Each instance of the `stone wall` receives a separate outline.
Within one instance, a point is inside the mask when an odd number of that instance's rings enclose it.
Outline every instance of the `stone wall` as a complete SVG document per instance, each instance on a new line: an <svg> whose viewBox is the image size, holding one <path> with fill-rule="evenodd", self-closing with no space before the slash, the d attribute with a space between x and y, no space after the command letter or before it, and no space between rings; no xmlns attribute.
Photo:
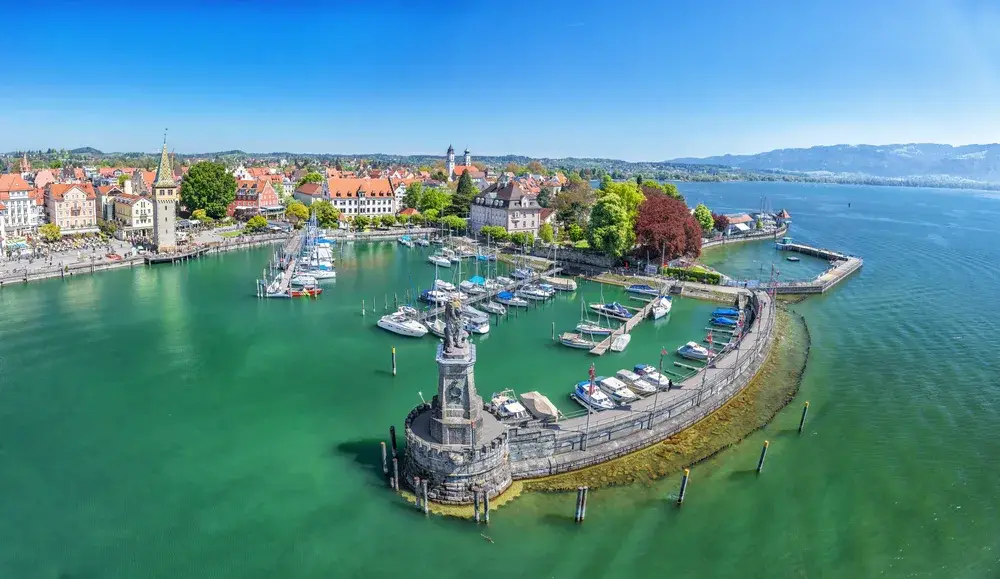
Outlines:
<svg viewBox="0 0 1000 579"><path fill-rule="evenodd" d="M406 420L405 427L406 450L403 462L402 483L413 488L415 476L428 481L428 498L435 502L450 504L467 504L473 502L473 488L483 489L491 498L497 496L509 487L512 481L510 456L507 432L478 446L474 451L470 446L456 450L454 445L441 445L428 442L415 435L411 426L415 418L425 412L432 412L431 404L424 404L411 411Z"/></svg>
<svg viewBox="0 0 1000 579"><path fill-rule="evenodd" d="M598 252L583 250L559 247L556 256L560 265L568 268L591 269L607 270L615 266L615 260ZM549 259L553 258L553 250L549 247L544 247L540 244L536 244L532 250L532 255Z"/></svg>

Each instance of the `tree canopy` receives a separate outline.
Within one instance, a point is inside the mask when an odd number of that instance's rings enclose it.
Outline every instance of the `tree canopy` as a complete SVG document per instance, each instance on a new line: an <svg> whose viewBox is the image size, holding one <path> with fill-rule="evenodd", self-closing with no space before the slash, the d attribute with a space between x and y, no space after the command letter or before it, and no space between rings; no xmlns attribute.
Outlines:
<svg viewBox="0 0 1000 579"><path fill-rule="evenodd" d="M268 224L266 218L260 215L255 215L248 220L244 227L244 231L252 233L264 230Z"/></svg>
<svg viewBox="0 0 1000 579"><path fill-rule="evenodd" d="M362 231L368 228L371 224L371 219L367 216L363 215L359 215L353 218L353 223L357 231Z"/></svg>
<svg viewBox="0 0 1000 579"><path fill-rule="evenodd" d="M605 194L595 204L591 213L587 237L590 246L607 255L616 258L621 256L630 246L632 235L628 213L619 196L614 194Z"/></svg>
<svg viewBox="0 0 1000 579"><path fill-rule="evenodd" d="M441 220L442 224L450 229L454 231L463 231L466 227L466 221L460 217L456 215L445 215Z"/></svg>
<svg viewBox="0 0 1000 579"><path fill-rule="evenodd" d="M417 208L422 214L426 214L429 210L435 210L438 214L450 205L452 195L448 190L437 188L423 188L420 199L420 203Z"/></svg>
<svg viewBox="0 0 1000 579"><path fill-rule="evenodd" d="M549 223L543 223L539 229L539 238L544 242L548 244L552 242L554 237L554 233L552 225Z"/></svg>
<svg viewBox="0 0 1000 579"><path fill-rule="evenodd" d="M335 227L339 224L339 219L341 212L336 208L328 200L316 200L310 207L312 211L316 214L316 219L319 226L324 228Z"/></svg>
<svg viewBox="0 0 1000 579"><path fill-rule="evenodd" d="M559 223L563 224L564 228L574 223L584 229L586 225L590 210L596 196L588 182L573 175L567 184L554 199L553 205L556 210L556 218Z"/></svg>
<svg viewBox="0 0 1000 579"><path fill-rule="evenodd" d="M718 231L723 232L728 228L729 224L729 219L726 215L713 213L712 214L714 228Z"/></svg>
<svg viewBox="0 0 1000 579"><path fill-rule="evenodd" d="M296 223L305 222L309 217L309 209L304 204L299 201L292 201L286 208L285 214L289 221Z"/></svg>
<svg viewBox="0 0 1000 579"><path fill-rule="evenodd" d="M189 210L204 209L208 216L217 219L225 217L228 205L235 199L236 181L232 174L227 172L223 164L205 161L197 163L191 166L181 185L180 194L181 201Z"/></svg>
<svg viewBox="0 0 1000 579"><path fill-rule="evenodd" d="M421 201L424 189L423 184L419 181L415 181L406 186L406 193L403 202L405 208L420 209Z"/></svg>
<svg viewBox="0 0 1000 579"><path fill-rule="evenodd" d="M456 215L460 217L467 217L469 213L470 207L473 197L479 193L479 190L473 182L469 171L465 170L459 178L456 191L452 196L450 205L445 210L446 214L451 215Z"/></svg>
<svg viewBox="0 0 1000 579"><path fill-rule="evenodd" d="M524 247L532 247L535 241L534 236L531 232L515 232L510 234L510 241L519 246Z"/></svg>
<svg viewBox="0 0 1000 579"><path fill-rule="evenodd" d="M701 226L690 213L684 201L665 195L655 194L646 199L639 208L635 229L636 239L640 246L640 252L655 256L665 261L684 255L696 256L700 254L701 246Z"/></svg>
<svg viewBox="0 0 1000 579"><path fill-rule="evenodd" d="M50 223L45 223L38 227L39 233L45 241L50 242L60 241L61 237L61 229L58 224Z"/></svg>
<svg viewBox="0 0 1000 579"><path fill-rule="evenodd" d="M509 240L510 236L506 229L504 227L493 225L488 225L480 228L479 235L486 238L491 242L501 242Z"/></svg>
<svg viewBox="0 0 1000 579"><path fill-rule="evenodd" d="M693 215L698 222L703 232L707 233L712 231L714 227L714 222L711 211L703 204L699 203L695 208Z"/></svg>
<svg viewBox="0 0 1000 579"><path fill-rule="evenodd" d="M324 179L322 175L318 172L314 171L310 171L297 181L296 187L300 187L302 185L306 183L322 183Z"/></svg>
<svg viewBox="0 0 1000 579"><path fill-rule="evenodd" d="M674 183L660 183L655 181L645 180L640 184L640 188L643 194L647 197L654 194L663 194L678 199L684 199Z"/></svg>

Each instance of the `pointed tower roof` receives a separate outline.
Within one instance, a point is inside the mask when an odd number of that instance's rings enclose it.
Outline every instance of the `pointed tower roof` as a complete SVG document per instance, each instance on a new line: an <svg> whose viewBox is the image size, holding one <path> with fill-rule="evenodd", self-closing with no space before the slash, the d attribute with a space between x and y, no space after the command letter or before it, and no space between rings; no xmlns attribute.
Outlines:
<svg viewBox="0 0 1000 579"><path fill-rule="evenodd" d="M454 153L454 150L452 145L449 145L449 147L447 151L448 154Z"/></svg>
<svg viewBox="0 0 1000 579"><path fill-rule="evenodd" d="M154 187L169 187L175 185L173 177L172 165L168 154L166 142L164 142L161 153L161 157L153 184Z"/></svg>

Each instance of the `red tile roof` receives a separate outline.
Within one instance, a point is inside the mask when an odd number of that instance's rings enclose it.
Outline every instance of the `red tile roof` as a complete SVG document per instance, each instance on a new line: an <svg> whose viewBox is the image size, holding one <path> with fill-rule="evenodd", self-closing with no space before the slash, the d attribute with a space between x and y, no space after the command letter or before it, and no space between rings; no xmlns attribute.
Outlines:
<svg viewBox="0 0 1000 579"><path fill-rule="evenodd" d="M399 215L404 216L410 216L419 214L419 211L413 208L405 208L399 212Z"/></svg>
<svg viewBox="0 0 1000 579"><path fill-rule="evenodd" d="M358 196L359 192L363 191L366 197L390 197L394 196L392 184L388 179L346 178L331 178L327 180L327 187L331 198L348 198Z"/></svg>
<svg viewBox="0 0 1000 579"><path fill-rule="evenodd" d="M0 177L0 195L14 191L30 191L31 187L24 180L19 174L2 174Z"/></svg>
<svg viewBox="0 0 1000 579"><path fill-rule="evenodd" d="M73 188L77 188L86 194L86 199L95 199L96 196L92 185L88 183L84 184L53 184L55 183L49 185L49 191L51 196L55 199L60 201L64 199L64 195Z"/></svg>
<svg viewBox="0 0 1000 579"><path fill-rule="evenodd" d="M480 170L473 165L458 165L454 167L453 174L456 176L460 176L466 171L470 171L475 172Z"/></svg>
<svg viewBox="0 0 1000 579"><path fill-rule="evenodd" d="M322 188L321 184L317 183L313 183L305 183L297 188L295 192L311 196L322 196Z"/></svg>
<svg viewBox="0 0 1000 579"><path fill-rule="evenodd" d="M749 215L745 214L738 214L740 215L729 216L729 224L733 225L741 223L748 223L754 221Z"/></svg>
<svg viewBox="0 0 1000 579"><path fill-rule="evenodd" d="M114 195L116 191L119 195L123 193L122 189L117 186L113 185L109 185L105 186L100 186L96 188L98 192L103 195Z"/></svg>

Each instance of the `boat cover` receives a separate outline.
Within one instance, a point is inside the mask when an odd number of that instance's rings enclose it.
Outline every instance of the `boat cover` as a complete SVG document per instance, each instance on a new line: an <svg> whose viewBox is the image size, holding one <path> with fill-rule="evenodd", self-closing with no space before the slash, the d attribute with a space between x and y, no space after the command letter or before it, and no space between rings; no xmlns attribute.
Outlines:
<svg viewBox="0 0 1000 579"><path fill-rule="evenodd" d="M476 285L481 285L485 284L485 279L481 276L475 276L467 280Z"/></svg>
<svg viewBox="0 0 1000 579"><path fill-rule="evenodd" d="M520 396L521 400L530 413L540 420L550 420L554 421L558 420L558 410L546 396L536 391L524 393Z"/></svg>

